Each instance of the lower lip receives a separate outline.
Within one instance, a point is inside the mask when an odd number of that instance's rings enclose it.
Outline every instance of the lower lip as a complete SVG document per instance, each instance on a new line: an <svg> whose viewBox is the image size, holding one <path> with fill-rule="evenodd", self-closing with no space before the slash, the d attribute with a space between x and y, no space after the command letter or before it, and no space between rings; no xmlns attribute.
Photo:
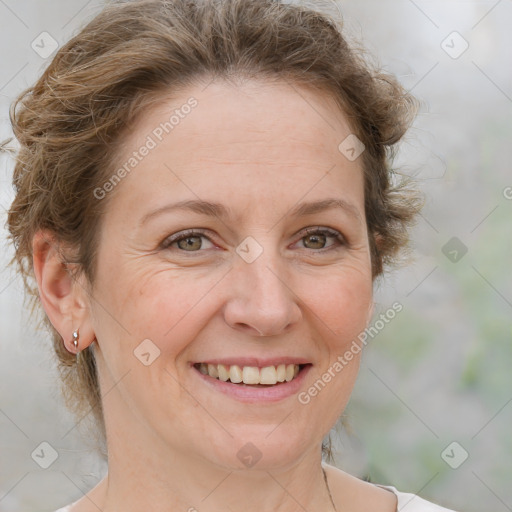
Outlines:
<svg viewBox="0 0 512 512"><path fill-rule="evenodd" d="M312 365L308 364L302 368L298 374L293 380L266 387L253 387L248 385L238 384L234 384L228 381L225 382L201 373L197 368L191 366L192 370L199 376L206 385L211 386L214 390L219 391L237 400L248 403L267 402L276 402L297 394L303 383L306 376Z"/></svg>

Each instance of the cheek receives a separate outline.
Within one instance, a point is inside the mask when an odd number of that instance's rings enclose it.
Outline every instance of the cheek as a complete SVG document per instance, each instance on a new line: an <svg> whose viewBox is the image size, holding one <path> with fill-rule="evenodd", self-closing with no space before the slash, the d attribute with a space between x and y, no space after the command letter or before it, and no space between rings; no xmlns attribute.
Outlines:
<svg viewBox="0 0 512 512"><path fill-rule="evenodd" d="M309 297L306 303L319 320L318 323L324 327L325 340L329 340L329 346L332 350L337 349L342 350L346 344L350 344L353 339L366 327L373 300L373 286L370 274L366 272L355 271L351 272L334 273L329 277L324 278L319 281L321 284L314 295L309 291L302 296Z"/></svg>
<svg viewBox="0 0 512 512"><path fill-rule="evenodd" d="M140 412L140 418L148 418L160 414L152 401L147 401L147 390L158 390L159 397L166 397L173 396L176 403L182 404L183 414L190 414L197 405L186 393L182 393L178 381L184 368L178 368L175 362L200 332L210 311L205 310L206 298L216 282L210 275L196 280L186 273L155 270L150 272L140 271L129 272L121 269L111 274L95 297L95 325L105 364L105 390L123 378L123 384L115 387L133 410ZM149 355L144 363L145 353Z"/></svg>
<svg viewBox="0 0 512 512"><path fill-rule="evenodd" d="M105 308L100 308L97 326L106 334L105 338L114 350L122 349L121 353L130 354L144 339L150 339L156 344L161 352L170 356L177 356L197 334L202 325L201 316L205 322L205 306L215 293L215 284L219 279L219 275L192 275L186 271L174 272L165 268L160 270L126 272L126 270L111 275L106 283L120 283L115 286L105 286L98 299L105 304Z"/></svg>
<svg viewBox="0 0 512 512"><path fill-rule="evenodd" d="M301 405L303 414L308 414L311 422L311 428L325 435L346 407L358 374L362 348L358 337L366 327L373 297L373 289L371 277L366 271L334 273L330 279L322 279L322 288L313 297L310 292L307 304L311 311L312 323L316 326L315 337L320 340L319 351L325 354L320 363L312 369L308 386L297 398ZM311 413L314 408L319 414ZM311 416L316 418L313 422Z"/></svg>
<svg viewBox="0 0 512 512"><path fill-rule="evenodd" d="M167 270L154 274L141 286L135 287L139 302L139 308L133 314L134 329L141 333L150 331L157 338L163 340L173 339L173 343L179 343L181 337L188 338L183 335L183 330L188 330L191 325L201 326L199 319L205 315L204 307L214 299L217 292L215 285L220 276L212 272L208 275L193 274L182 270L178 273ZM176 333L180 333L180 338L176 337Z"/></svg>

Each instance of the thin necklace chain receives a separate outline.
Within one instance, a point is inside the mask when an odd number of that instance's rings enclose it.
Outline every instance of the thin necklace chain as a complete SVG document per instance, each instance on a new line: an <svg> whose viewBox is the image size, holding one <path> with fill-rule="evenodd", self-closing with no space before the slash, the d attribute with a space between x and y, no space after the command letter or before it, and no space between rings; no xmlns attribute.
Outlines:
<svg viewBox="0 0 512 512"><path fill-rule="evenodd" d="M325 483L329 496L332 506L334 511L337 512L337 510L333 500L329 486L327 479L327 476L325 470L322 465L322 470Z"/></svg>

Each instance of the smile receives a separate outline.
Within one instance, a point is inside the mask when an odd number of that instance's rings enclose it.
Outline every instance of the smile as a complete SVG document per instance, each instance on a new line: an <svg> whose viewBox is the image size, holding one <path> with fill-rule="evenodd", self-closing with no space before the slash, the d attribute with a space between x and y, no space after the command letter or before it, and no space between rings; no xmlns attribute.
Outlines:
<svg viewBox="0 0 512 512"><path fill-rule="evenodd" d="M291 364L281 364L262 367L252 366L229 365L219 364L197 363L193 366L200 372L213 378L225 382L229 381L234 384L257 385L271 386L290 381L297 377L301 369L307 365Z"/></svg>

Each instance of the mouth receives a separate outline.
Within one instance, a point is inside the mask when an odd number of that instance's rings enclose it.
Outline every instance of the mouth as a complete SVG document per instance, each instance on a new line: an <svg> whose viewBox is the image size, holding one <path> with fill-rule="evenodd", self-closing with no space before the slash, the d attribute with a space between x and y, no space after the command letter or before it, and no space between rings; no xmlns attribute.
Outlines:
<svg viewBox="0 0 512 512"><path fill-rule="evenodd" d="M271 365L262 367L254 366L244 366L235 364L231 365L204 363L197 363L192 366L202 374L223 382L256 388L265 388L274 387L285 384L294 380L303 372L305 368L311 366L311 363L303 364L287 364L283 363L276 365Z"/></svg>

